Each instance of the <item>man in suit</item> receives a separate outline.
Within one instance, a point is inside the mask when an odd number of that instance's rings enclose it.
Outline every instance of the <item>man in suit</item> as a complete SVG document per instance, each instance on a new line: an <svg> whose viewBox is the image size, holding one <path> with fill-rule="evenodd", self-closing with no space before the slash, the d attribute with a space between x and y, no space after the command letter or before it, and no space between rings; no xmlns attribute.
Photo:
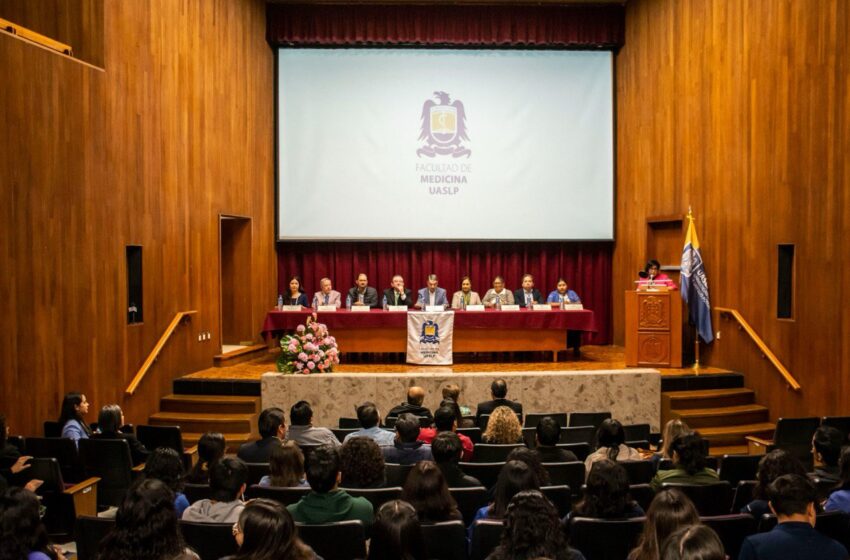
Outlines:
<svg viewBox="0 0 850 560"><path fill-rule="evenodd" d="M791 474L781 476L768 486L769 507L777 517L778 524L770 532L753 535L746 538L742 545L738 556L739 560L771 560L775 559L816 560L846 560L849 554L843 545L815 530L817 490L814 484L805 476Z"/></svg>
<svg viewBox="0 0 850 560"><path fill-rule="evenodd" d="M491 383L491 392L492 400L479 403L476 409L476 425L479 425L479 417L484 414L489 415L499 406L506 406L510 408L519 415L522 415L522 404L509 400L505 398L507 393L507 385L504 379L497 379Z"/></svg>
<svg viewBox="0 0 850 560"><path fill-rule="evenodd" d="M286 435L285 412L276 406L262 410L258 419L258 429L261 439L256 441L244 443L240 447L237 454L238 458L248 463L269 463L271 453L275 446L279 446Z"/></svg>
<svg viewBox="0 0 850 560"><path fill-rule="evenodd" d="M352 305L357 306L368 306L374 308L379 307L378 295L376 289L368 285L368 276L364 273L359 273L356 280L356 285L349 290L348 295L351 299Z"/></svg>
<svg viewBox="0 0 850 560"><path fill-rule="evenodd" d="M427 281L427 287L423 288L418 291L418 300L415 306L423 309L427 306L437 306L441 305L445 307L449 305L446 290L438 287L438 279L436 274L429 274Z"/></svg>
<svg viewBox="0 0 850 560"><path fill-rule="evenodd" d="M430 410L422 405L425 397L425 392L423 388L416 386L411 386L408 391L406 402L399 405L391 409L387 415L388 418L393 417L399 417L404 413L410 413L416 416L427 417L430 425L433 421L433 417Z"/></svg>
<svg viewBox="0 0 850 560"><path fill-rule="evenodd" d="M528 307L537 303L544 303L545 300L538 289L534 288L534 280L532 274L524 274L522 280L522 288L515 291L514 296L514 300L521 308Z"/></svg>
<svg viewBox="0 0 850 560"><path fill-rule="evenodd" d="M339 292L332 289L332 281L328 278L322 278L320 281L320 291L314 294L313 302L317 302L318 306L329 305L333 305L338 309L341 305L341 295Z"/></svg>
<svg viewBox="0 0 850 560"><path fill-rule="evenodd" d="M409 308L414 306L414 299L412 295L412 291L408 288L404 288L404 281L402 275L396 275L392 277L391 287L384 290L383 294L388 306L405 306Z"/></svg>

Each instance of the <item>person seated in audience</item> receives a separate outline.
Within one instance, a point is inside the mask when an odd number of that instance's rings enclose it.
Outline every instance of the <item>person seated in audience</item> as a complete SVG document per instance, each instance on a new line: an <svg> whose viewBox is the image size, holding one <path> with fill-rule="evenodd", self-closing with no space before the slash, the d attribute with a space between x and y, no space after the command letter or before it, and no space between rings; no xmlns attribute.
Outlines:
<svg viewBox="0 0 850 560"><path fill-rule="evenodd" d="M313 411L308 401L301 400L295 403L290 410L290 425L287 431L286 438L295 441L299 446L304 445L311 446L328 444L336 447L340 446L340 442L329 428L319 427L312 426Z"/></svg>
<svg viewBox="0 0 850 560"><path fill-rule="evenodd" d="M699 514L690 499L677 489L663 489L655 496L646 513L646 520L638 545L629 553L628 560L658 560L662 546L668 537L674 532L681 527L699 524Z"/></svg>
<svg viewBox="0 0 850 560"><path fill-rule="evenodd" d="M370 502L362 497L353 497L343 490L339 489L339 483L341 478L339 448L325 444L314 450L307 464L307 478L311 491L294 504L286 506L296 522L307 524L318 524L348 520L361 520L367 529L372 525L373 508Z"/></svg>
<svg viewBox="0 0 850 560"><path fill-rule="evenodd" d="M429 426L434 421L430 410L423 406L425 395L425 390L421 387L413 386L408 389L406 402L400 404L391 409L387 415L388 418L397 417L404 413L409 413L419 417L426 417Z"/></svg>
<svg viewBox="0 0 850 560"><path fill-rule="evenodd" d="M502 533L500 543L487 558L487 560L533 560L541 558L556 560L584 560L583 555L578 551L567 546L563 532L559 526L559 520L555 506L538 490L526 490L516 494L511 500L504 517L504 529Z"/></svg>
<svg viewBox="0 0 850 560"><path fill-rule="evenodd" d="M197 461L188 474L186 478L186 482L192 484L209 484L209 473L212 465L223 457L226 449L226 442L223 434L216 432L207 432L201 436L198 442L198 457Z"/></svg>
<svg viewBox="0 0 850 560"><path fill-rule="evenodd" d="M410 471L403 488L402 499L410 503L417 512L421 523L433 523L454 520L462 520L463 516L460 512L441 471L433 461L420 461Z"/></svg>
<svg viewBox="0 0 850 560"><path fill-rule="evenodd" d="M532 274L524 274L521 283L522 287L514 292L514 301L522 308L530 307L535 304L544 303L544 300L542 295L538 289L534 287L534 280Z"/></svg>
<svg viewBox="0 0 850 560"><path fill-rule="evenodd" d="M431 445L431 449L434 462L442 472L449 488L476 487L484 485L477 479L464 473L458 464L463 450L461 442L457 434L453 432L442 432L435 437Z"/></svg>
<svg viewBox="0 0 850 560"><path fill-rule="evenodd" d="M597 431L596 437L597 445L597 449L587 457L585 461L586 471L588 475L594 462L606 459L613 461L634 460L641 460L642 458L639 452L635 449L625 445L625 433L622 425L618 420L608 418L602 421Z"/></svg>
<svg viewBox="0 0 850 560"><path fill-rule="evenodd" d="M272 500L258 498L247 503L233 528L234 538L239 548L238 554L228 557L228 560L255 560L259 559L292 560L318 560L315 552L298 538L296 526L291 515L284 505Z"/></svg>
<svg viewBox="0 0 850 560"><path fill-rule="evenodd" d="M456 384L450 383L442 387L441 391L443 400L449 399L454 401L459 407L462 417L472 415L471 407L461 404L460 397L461 388ZM467 426L459 424L459 427L472 427L472 422Z"/></svg>
<svg viewBox="0 0 850 560"><path fill-rule="evenodd" d="M496 306L497 301L502 305L512 305L515 303L513 295L510 290L506 289L504 284L504 280L502 276L496 276L492 283L493 287L486 292L482 301L485 306L491 308Z"/></svg>
<svg viewBox="0 0 850 560"><path fill-rule="evenodd" d="M523 410L521 403L513 401L507 399L508 386L504 379L496 379L491 384L491 400L478 403L476 408L475 423L479 425L480 416L492 414L495 409L500 406L506 406L512 410L518 415L522 415Z"/></svg>
<svg viewBox="0 0 850 560"><path fill-rule="evenodd" d="M415 463L422 460L432 460L430 445L418 440L420 432L419 418L410 413L402 413L396 422L396 435L393 447L381 447L385 462L389 463L406 465Z"/></svg>
<svg viewBox="0 0 850 560"><path fill-rule="evenodd" d="M284 297L284 305L296 305L304 307L309 307L310 305L305 294L300 277L296 275L289 278L288 285L288 290Z"/></svg>
<svg viewBox="0 0 850 560"><path fill-rule="evenodd" d="M124 439L128 444L130 450L132 462L134 466L144 463L150 454L150 451L131 433L124 433L120 431L121 427L125 424L123 412L118 404L110 404L102 407L98 417L98 432L91 435L91 439Z"/></svg>
<svg viewBox="0 0 850 560"><path fill-rule="evenodd" d="M482 442L488 444L511 444L522 443L522 427L515 412L506 406L501 406L496 408L490 416L486 429L482 435Z"/></svg>
<svg viewBox="0 0 850 560"><path fill-rule="evenodd" d="M768 488L769 507L776 516L778 524L769 532L753 535L746 538L742 545L738 556L739 560L770 560L774 559L817 560L846 560L849 554L843 545L815 530L817 490L814 484L808 477L797 475L783 475L772 482Z"/></svg>
<svg viewBox="0 0 850 560"><path fill-rule="evenodd" d="M341 306L341 294L337 291L333 289L331 280L325 277L320 280L320 291L316 292L314 295L313 301L319 306L327 306L332 305L339 309Z"/></svg>
<svg viewBox="0 0 850 560"><path fill-rule="evenodd" d="M677 437L670 448L674 469L658 471L651 481L651 485L654 491L658 491L663 483L671 483L703 485L716 483L719 479L717 472L710 468L706 467L706 455L702 437L696 432Z"/></svg>
<svg viewBox="0 0 850 560"><path fill-rule="evenodd" d="M819 426L813 435L812 444L812 451L815 467L812 475L822 481L836 484L840 482L839 458L845 439L844 434L832 426Z"/></svg>
<svg viewBox="0 0 850 560"><path fill-rule="evenodd" d="M783 449L776 449L766 454L760 459L756 475L757 483L753 490L753 500L741 509L740 513L748 513L758 520L765 514L769 514L767 491L769 485L779 477L788 474L794 474L806 477L806 469L799 459Z"/></svg>
<svg viewBox="0 0 850 560"><path fill-rule="evenodd" d="M86 439L90 437L92 433L91 429L85 421L84 416L88 413L89 405L85 395L77 392L70 392L64 396L59 417L58 422L61 427L61 437L74 440L77 445L80 439Z"/></svg>
<svg viewBox="0 0 850 560"><path fill-rule="evenodd" d="M421 429L418 439L430 445L438 433L447 432L457 432L457 415L458 411L456 403L450 401L454 407L447 404L437 409L434 414L434 428L427 428ZM473 455L474 447L473 443L469 437L462 434L457 434L463 446L463 455L461 460L466 461L471 461Z"/></svg>
<svg viewBox="0 0 850 560"><path fill-rule="evenodd" d="M553 463L578 461L577 456L573 452L566 449L557 448L557 445L560 439L561 427L558 421L549 415L540 420L536 428L536 450L540 458L543 463Z"/></svg>
<svg viewBox="0 0 850 560"><path fill-rule="evenodd" d="M840 472L840 479L837 488L831 492L824 506L824 511L841 511L850 514L850 445L843 448L839 462Z"/></svg>
<svg viewBox="0 0 850 560"><path fill-rule="evenodd" d="M271 407L263 410L260 414L258 420L258 429L261 439L251 442L247 442L241 445L236 456L247 463L268 463L273 449L279 446L286 434L285 412L278 407Z"/></svg>
<svg viewBox="0 0 850 560"><path fill-rule="evenodd" d="M550 485L550 478L548 472L542 463L540 456L537 451L523 446L511 450L505 461L514 460L521 461L525 463L535 472L541 487Z"/></svg>
<svg viewBox="0 0 850 560"><path fill-rule="evenodd" d="M114 527L101 542L98 550L99 558L106 559L139 560L198 560L198 556L186 546L178 527L178 519L174 507L174 494L164 482L153 478L146 478L132 484L117 511Z"/></svg>
<svg viewBox="0 0 850 560"><path fill-rule="evenodd" d="M661 558L665 560L728 560L722 541L713 529L705 525L696 524L683 527L672 533L663 546Z"/></svg>
<svg viewBox="0 0 850 560"><path fill-rule="evenodd" d="M566 304L577 303L581 302L580 298L576 292L568 289L568 285L564 278L559 278L556 284L556 289L549 293L546 301L551 304L558 305L562 302Z"/></svg>
<svg viewBox="0 0 850 560"><path fill-rule="evenodd" d="M39 497L28 490L20 488L12 488L5 491L0 497L0 558L6 559L37 560L66 560L61 550L50 543L47 530L41 519Z"/></svg>
<svg viewBox="0 0 850 560"><path fill-rule="evenodd" d="M678 287L665 273L661 272L661 266L659 262L653 259L647 262L638 282L639 289L648 287L652 285L665 287L670 290L677 290Z"/></svg>
<svg viewBox="0 0 850 560"><path fill-rule="evenodd" d="M270 474L263 476L259 482L259 486L268 487L304 487L308 486L305 475L305 460L302 451L293 441L278 442L271 447L271 453L269 457Z"/></svg>
<svg viewBox="0 0 850 560"><path fill-rule="evenodd" d="M391 306L405 306L409 308L414 307L415 301L412 295L412 291L404 286L404 278L400 275L394 275L391 282L391 287L384 290L383 296L387 304Z"/></svg>
<svg viewBox="0 0 850 560"><path fill-rule="evenodd" d="M412 505L401 500L393 500L383 504L377 511L371 537L367 560L424 560L428 557L426 543L418 516Z"/></svg>
<svg viewBox="0 0 850 560"><path fill-rule="evenodd" d="M363 489L374 488L382 488L386 486L385 460L380 447L373 439L365 437L355 437L345 441L340 452L341 484L343 488Z"/></svg>
<svg viewBox="0 0 850 560"><path fill-rule="evenodd" d="M348 296L353 306L367 306L373 308L377 308L379 304L377 291L374 287L368 286L368 278L366 274L361 272L356 278L355 286L348 291Z"/></svg>
<svg viewBox="0 0 850 560"><path fill-rule="evenodd" d="M454 309L461 309L471 305L482 305L482 301L478 293L471 290L471 280L469 276L464 276L461 281L461 290L455 292L452 297L451 307ZM445 393L443 398L447 398Z"/></svg>
<svg viewBox="0 0 850 560"><path fill-rule="evenodd" d="M178 519L190 505L187 498L183 493L184 466L180 456L173 448L160 447L150 454L144 466L144 476L148 479L156 479L164 483L174 494L174 506Z"/></svg>
<svg viewBox="0 0 850 560"><path fill-rule="evenodd" d="M24 483L26 470L30 468L29 461L33 458L30 456L22 456L19 449L8 442L8 438L10 430L4 415L0 414L0 494L6 491L10 484L14 486L21 486L34 493L44 482L35 478Z"/></svg>
<svg viewBox="0 0 850 560"><path fill-rule="evenodd" d="M493 502L479 509L476 513L473 522L480 519L503 519L511 499L520 492L526 490L540 490L539 480L533 469L524 462L512 460L505 463L500 472L495 486Z"/></svg>
<svg viewBox="0 0 850 560"><path fill-rule="evenodd" d="M415 305L417 308L424 309L428 306L441 306L444 308L449 305L446 290L442 288L438 287L438 278L436 274L429 274L427 280L427 286L418 291L418 298Z"/></svg>
<svg viewBox="0 0 850 560"><path fill-rule="evenodd" d="M207 523L235 523L244 508L242 497L245 491L248 478L248 468L242 460L235 458L225 457L212 464L210 472L210 492L211 498L199 500L191 505L183 512L182 519L188 521Z"/></svg>
<svg viewBox="0 0 850 560"><path fill-rule="evenodd" d="M361 429L346 435L343 442L355 437L367 437L374 440L380 446L392 446L396 435L392 432L381 428L381 417L378 409L374 402L366 401L356 407L356 413Z"/></svg>
<svg viewBox="0 0 850 560"><path fill-rule="evenodd" d="M656 472L660 464L663 459L668 459L672 460L670 453L670 447L673 441L678 437L692 431L682 419L671 419L665 425L662 431L662 438L660 443L660 447L657 453L653 453L649 459L653 464Z"/></svg>
<svg viewBox="0 0 850 560"><path fill-rule="evenodd" d="M608 459L603 459L593 464L587 479L582 498L564 519L565 527L571 517L585 517L601 519L624 519L644 516L644 511L635 501L630 498L628 475L624 467L616 462Z"/></svg>

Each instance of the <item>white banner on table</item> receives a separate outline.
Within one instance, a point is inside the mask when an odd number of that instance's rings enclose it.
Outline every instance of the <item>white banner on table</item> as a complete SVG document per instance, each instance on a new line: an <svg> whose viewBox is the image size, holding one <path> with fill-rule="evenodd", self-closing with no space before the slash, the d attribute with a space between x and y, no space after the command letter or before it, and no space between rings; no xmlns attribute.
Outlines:
<svg viewBox="0 0 850 560"><path fill-rule="evenodd" d="M407 352L406 359L407 363L423 365L451 365L453 361L452 347L454 312L440 312L436 313L422 312L410 312L408 316Z"/></svg>

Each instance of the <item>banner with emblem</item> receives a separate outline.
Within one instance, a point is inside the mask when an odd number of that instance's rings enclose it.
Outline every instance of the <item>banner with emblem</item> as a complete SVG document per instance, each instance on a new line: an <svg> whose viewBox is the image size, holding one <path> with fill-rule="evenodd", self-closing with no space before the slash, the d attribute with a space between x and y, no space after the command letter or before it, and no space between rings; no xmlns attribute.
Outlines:
<svg viewBox="0 0 850 560"><path fill-rule="evenodd" d="M407 313L408 321L407 348L406 359L407 363L423 365L451 365L453 361L452 347L454 312L411 312Z"/></svg>

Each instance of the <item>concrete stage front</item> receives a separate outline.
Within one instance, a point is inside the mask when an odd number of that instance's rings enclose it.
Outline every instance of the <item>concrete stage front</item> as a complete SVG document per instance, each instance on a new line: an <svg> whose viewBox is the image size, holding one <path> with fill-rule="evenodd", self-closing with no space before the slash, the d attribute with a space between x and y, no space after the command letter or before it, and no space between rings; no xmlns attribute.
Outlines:
<svg viewBox="0 0 850 560"><path fill-rule="evenodd" d="M425 406L432 410L438 407L441 397L441 388L448 383L456 383L461 389L461 403L474 408L477 403L490 399L490 383L497 378L506 379L508 386L507 398L521 402L525 412L610 411L614 418L625 424L649 423L653 431L658 431L660 422L660 375L657 370L632 368L625 370L544 371L534 372L395 373L341 373L302 375L288 375L272 372L262 374L262 407L278 406L286 411L298 400L308 400L314 411L314 425L336 427L339 417L355 417L355 405L366 400L375 402L383 414L404 400L408 387L418 385L426 390Z"/></svg>

